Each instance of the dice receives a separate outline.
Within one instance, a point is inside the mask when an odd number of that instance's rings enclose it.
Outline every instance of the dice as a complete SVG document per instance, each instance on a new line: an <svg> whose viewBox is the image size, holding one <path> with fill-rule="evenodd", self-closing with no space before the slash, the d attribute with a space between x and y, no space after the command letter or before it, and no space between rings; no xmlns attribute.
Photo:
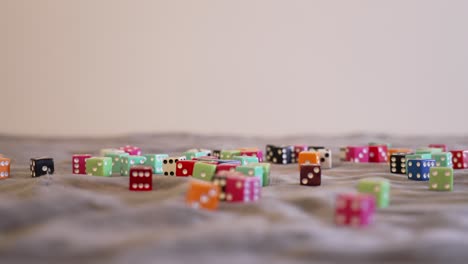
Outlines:
<svg viewBox="0 0 468 264"><path fill-rule="evenodd" d="M221 150L213 150L212 152L212 156L217 158L220 159L221 155Z"/></svg>
<svg viewBox="0 0 468 264"><path fill-rule="evenodd" d="M408 179L412 180L421 181L428 181L430 176L430 168L435 166L435 160L429 159L407 159L407 171Z"/></svg>
<svg viewBox="0 0 468 264"><path fill-rule="evenodd" d="M339 160L342 161L346 161L347 159L347 147L340 147L339 150Z"/></svg>
<svg viewBox="0 0 468 264"><path fill-rule="evenodd" d="M126 152L120 149L110 148L104 148L106 149L101 149L100 152L100 156L105 158L106 154L111 153L124 153Z"/></svg>
<svg viewBox="0 0 468 264"><path fill-rule="evenodd" d="M314 164L304 164L300 166L300 185L309 186L317 186L321 185L321 169L320 165Z"/></svg>
<svg viewBox="0 0 468 264"><path fill-rule="evenodd" d="M215 175L216 170L217 166L216 164L212 164L201 162L196 162L193 169L193 174L192 176L193 178L205 181L212 181L212 180Z"/></svg>
<svg viewBox="0 0 468 264"><path fill-rule="evenodd" d="M122 158L126 156L129 156L129 154L125 152L108 152L106 153L105 153L104 157L108 157L111 158L112 162L112 172L115 173L120 173L122 168L122 163L123 159Z"/></svg>
<svg viewBox="0 0 468 264"><path fill-rule="evenodd" d="M411 149L403 148L389 148L387 152L387 157L389 157L389 161L391 156L391 155L397 153L404 153L408 154L413 153Z"/></svg>
<svg viewBox="0 0 468 264"><path fill-rule="evenodd" d="M54 172L54 162L52 158L46 157L43 157L39 158L32 158L30 164L31 177L39 177L47 174L52 175Z"/></svg>
<svg viewBox="0 0 468 264"><path fill-rule="evenodd" d="M331 169L332 167L332 153L330 149L325 149L318 149L317 152L319 153L320 157L320 164L322 169Z"/></svg>
<svg viewBox="0 0 468 264"><path fill-rule="evenodd" d="M10 175L10 171L11 159L4 157L0 155L0 180L8 178Z"/></svg>
<svg viewBox="0 0 468 264"><path fill-rule="evenodd" d="M320 156L319 152L306 151L302 151L304 152L299 153L298 159L299 169L300 171L301 165L306 164L316 164L320 165Z"/></svg>
<svg viewBox="0 0 468 264"><path fill-rule="evenodd" d="M222 170L224 171L217 172L213 178L213 184L217 185L219 188L219 200L221 201L225 201L226 199L226 193L227 175L234 173L232 171L228 171Z"/></svg>
<svg viewBox="0 0 468 264"><path fill-rule="evenodd" d="M86 161L87 159L93 157L89 154L76 154L72 156L72 173L75 174L82 174L86 175Z"/></svg>
<svg viewBox="0 0 468 264"><path fill-rule="evenodd" d="M441 152L439 153L434 153L433 152L432 157L436 162L436 166L439 167L446 167L451 168L453 167L452 158L452 153L450 152Z"/></svg>
<svg viewBox="0 0 468 264"><path fill-rule="evenodd" d="M240 164L245 166L246 165L253 163L259 163L259 161L258 157L254 156L235 156L231 158L233 159L231 160L236 160L240 161Z"/></svg>
<svg viewBox="0 0 468 264"><path fill-rule="evenodd" d="M278 164L288 164L292 163L292 159L293 147L291 146L283 146L267 145L266 148L266 160L273 163Z"/></svg>
<svg viewBox="0 0 468 264"><path fill-rule="evenodd" d="M196 160L180 160L176 162L176 168L175 175L179 177L185 177L192 176L193 174L194 167L197 162Z"/></svg>
<svg viewBox="0 0 468 264"><path fill-rule="evenodd" d="M297 163L297 160L299 156L299 152L300 153L304 151L308 151L308 146L306 145L293 145L293 150L291 154L291 163Z"/></svg>
<svg viewBox="0 0 468 264"><path fill-rule="evenodd" d="M453 191L453 168L443 167L431 167L430 170L429 188L430 190L441 191Z"/></svg>
<svg viewBox="0 0 468 264"><path fill-rule="evenodd" d="M153 174L163 174L163 160L168 157L170 157L166 154L145 154L143 155L146 159L146 160L144 164L145 166L149 166L153 168Z"/></svg>
<svg viewBox="0 0 468 264"><path fill-rule="evenodd" d="M407 153L392 153L390 157L390 172L394 174L406 174L407 170L407 165L406 160Z"/></svg>
<svg viewBox="0 0 468 264"><path fill-rule="evenodd" d="M386 145L372 145L374 146L369 146L369 162L374 163L386 163L388 160L387 154L388 150Z"/></svg>
<svg viewBox="0 0 468 264"><path fill-rule="evenodd" d="M453 150L449 152L453 153L452 154L452 158L453 168L456 169L464 169L468 168L468 150Z"/></svg>
<svg viewBox="0 0 468 264"><path fill-rule="evenodd" d="M180 160L186 160L185 156L180 156L182 157L168 157L164 159L163 160L163 174L166 176L175 176L176 167L176 163Z"/></svg>
<svg viewBox="0 0 468 264"><path fill-rule="evenodd" d="M134 191L151 191L153 188L152 178L153 168L149 166L134 166L130 168L129 177L129 190Z"/></svg>
<svg viewBox="0 0 468 264"><path fill-rule="evenodd" d="M259 179L260 186L263 186L263 182L264 172L263 166L254 164L249 164L251 165L242 166L238 166L236 167L236 171L239 172L248 177L255 177Z"/></svg>
<svg viewBox="0 0 468 264"><path fill-rule="evenodd" d="M217 210L219 203L219 198L220 188L215 184L211 182L197 180L194 179L189 182L189 185L186 197L186 203L193 208L196 209Z"/></svg>
<svg viewBox="0 0 468 264"><path fill-rule="evenodd" d="M346 160L351 162L360 163L364 163L369 162L369 147L367 146L348 146L346 150Z"/></svg>
<svg viewBox="0 0 468 264"><path fill-rule="evenodd" d="M254 177L249 177L241 176L237 174L229 174L226 178L226 202L249 202L256 201L260 198L261 192L261 186L258 178Z"/></svg>
<svg viewBox="0 0 468 264"><path fill-rule="evenodd" d="M357 188L358 192L363 193L369 194L374 196L377 209L378 208L385 208L389 206L390 198L390 183L388 180L381 178L366 178L358 181Z"/></svg>
<svg viewBox="0 0 468 264"><path fill-rule="evenodd" d="M428 147L431 148L438 148L442 150L442 152L447 152L447 146L444 144L429 144Z"/></svg>
<svg viewBox="0 0 468 264"><path fill-rule="evenodd" d="M121 147L118 149L122 150L130 155L135 156L140 156L141 154L142 153L140 148L138 147L133 146L129 145L125 145L127 146Z"/></svg>
<svg viewBox="0 0 468 264"><path fill-rule="evenodd" d="M263 163L252 164L246 165L249 166L262 166L263 168L263 176L261 181L262 185L262 186L266 186L270 185L270 178L271 164L269 163L265 163L261 162Z"/></svg>
<svg viewBox="0 0 468 264"><path fill-rule="evenodd" d="M192 149L183 153L183 156L185 156L186 160L190 160L196 158L206 156L210 156L211 154L211 152L205 151L200 151L197 149Z"/></svg>
<svg viewBox="0 0 468 264"><path fill-rule="evenodd" d="M86 174L94 176L111 176L112 174L112 159L109 157L91 157L93 158L88 158L86 161Z"/></svg>
<svg viewBox="0 0 468 264"><path fill-rule="evenodd" d="M130 171L131 167L136 166L140 166L144 165L146 161L146 157L142 156L128 155L129 156L125 156L121 157L121 168L120 172L121 176L128 176Z"/></svg>
<svg viewBox="0 0 468 264"><path fill-rule="evenodd" d="M260 150L242 150L240 154L240 156L245 156L256 157L258 160L258 162L263 162L263 152Z"/></svg>
<svg viewBox="0 0 468 264"><path fill-rule="evenodd" d="M336 196L335 223L340 226L365 227L373 222L374 215L375 211L375 199L373 195L365 194L355 194L351 193L349 194L340 194Z"/></svg>
<svg viewBox="0 0 468 264"><path fill-rule="evenodd" d="M239 150L222 150L220 155L220 159L224 159L226 160L231 159L235 156L239 156L241 153L241 151Z"/></svg>

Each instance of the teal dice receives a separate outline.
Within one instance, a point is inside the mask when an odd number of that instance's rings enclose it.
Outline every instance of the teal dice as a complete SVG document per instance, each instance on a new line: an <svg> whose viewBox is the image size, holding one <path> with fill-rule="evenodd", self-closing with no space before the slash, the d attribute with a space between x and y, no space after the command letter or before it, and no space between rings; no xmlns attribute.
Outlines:
<svg viewBox="0 0 468 264"><path fill-rule="evenodd" d="M263 166L259 165L256 166L252 164L249 166L250 165L244 166L240 166L236 167L236 171L240 172L245 175L251 177L255 177L259 179L260 181L260 185L263 186L263 182L264 172Z"/></svg>
<svg viewBox="0 0 468 264"><path fill-rule="evenodd" d="M86 161L86 172L88 175L97 176L111 176L112 174L112 159L109 157L91 157L93 158L88 158Z"/></svg>
<svg viewBox="0 0 468 264"><path fill-rule="evenodd" d="M442 167L431 167L430 170L429 188L430 190L439 191L453 191L453 170L452 168Z"/></svg>
<svg viewBox="0 0 468 264"><path fill-rule="evenodd" d="M112 172L115 173L120 173L121 169L122 159L124 156L128 156L129 154L124 152L118 151L119 152L115 151L113 152L111 151L105 153L105 157L108 157L112 159Z"/></svg>
<svg viewBox="0 0 468 264"><path fill-rule="evenodd" d="M231 160L236 160L240 161L243 166L254 163L259 163L259 161L258 157L254 156L235 156L231 158L233 159Z"/></svg>
<svg viewBox="0 0 468 264"><path fill-rule="evenodd" d="M121 158L122 162L121 163L121 170L120 172L122 176L128 176L129 174L130 168L134 166L143 165L146 161L146 157L142 156L125 156Z"/></svg>
<svg viewBox="0 0 468 264"><path fill-rule="evenodd" d="M217 166L213 164L210 164L202 162L198 162L196 163L195 163L192 175L192 177L201 180L208 181L212 181L215 175L216 169Z"/></svg>
<svg viewBox="0 0 468 264"><path fill-rule="evenodd" d="M390 183L388 180L379 178L365 178L358 181L357 188L358 192L363 193L370 194L375 197L376 205L379 208L385 208L389 206L390 200Z"/></svg>
<svg viewBox="0 0 468 264"><path fill-rule="evenodd" d="M432 154L432 158L436 161L436 167L445 167L452 168L453 166L452 157L452 153L450 152L439 152L441 153L436 153Z"/></svg>
<svg viewBox="0 0 468 264"><path fill-rule="evenodd" d="M144 163L145 167L146 166L152 167L153 171L153 174L163 174L163 161L165 158L169 158L167 154L146 154L142 156L146 158L146 160Z"/></svg>
<svg viewBox="0 0 468 264"><path fill-rule="evenodd" d="M257 166L262 166L263 168L263 176L261 182L263 187L266 186L270 185L270 178L271 164L269 163L253 163L246 166L254 167Z"/></svg>

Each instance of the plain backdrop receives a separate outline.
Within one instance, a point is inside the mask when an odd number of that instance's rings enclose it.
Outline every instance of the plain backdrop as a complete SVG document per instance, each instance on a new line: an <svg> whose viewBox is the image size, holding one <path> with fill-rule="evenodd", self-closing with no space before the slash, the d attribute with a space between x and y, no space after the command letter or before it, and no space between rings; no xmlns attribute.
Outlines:
<svg viewBox="0 0 468 264"><path fill-rule="evenodd" d="M402 0L383 1L369 0L318 1L314 0L230 0L153 0L0 0L0 111L3 118L0 133L49 136L80 135L111 135L138 132L182 132L269 135L317 133L322 134L332 133L371 132L406 134L468 134L468 1Z"/></svg>

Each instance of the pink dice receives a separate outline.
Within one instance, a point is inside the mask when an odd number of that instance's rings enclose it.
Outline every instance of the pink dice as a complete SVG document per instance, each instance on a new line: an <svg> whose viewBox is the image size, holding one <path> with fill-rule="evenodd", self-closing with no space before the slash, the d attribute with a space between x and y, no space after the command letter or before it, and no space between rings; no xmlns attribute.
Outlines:
<svg viewBox="0 0 468 264"><path fill-rule="evenodd" d="M291 155L292 157L292 163L297 163L298 157L299 157L299 153L304 151L308 151L308 146L306 145L294 145L293 147L293 151Z"/></svg>
<svg viewBox="0 0 468 264"><path fill-rule="evenodd" d="M129 190L134 191L150 191L153 189L152 178L152 174L153 170L152 167L148 166L135 166L130 168L129 175Z"/></svg>
<svg viewBox="0 0 468 264"><path fill-rule="evenodd" d="M263 162L263 152L261 150L258 150L254 151L241 151L240 155L243 156L253 156L258 158L259 162Z"/></svg>
<svg viewBox="0 0 468 264"><path fill-rule="evenodd" d="M452 154L452 157L453 169L464 169L468 168L468 150L453 150L449 152L453 153Z"/></svg>
<svg viewBox="0 0 468 264"><path fill-rule="evenodd" d="M431 148L438 148L442 149L442 152L446 152L447 150L447 146L444 144L429 144L428 147Z"/></svg>
<svg viewBox="0 0 468 264"><path fill-rule="evenodd" d="M349 194L341 194L337 195L336 199L336 203L335 220L336 224L340 226L346 226L361 227L366 226L372 223L375 211L375 198L373 195L365 194L357 194L351 193Z"/></svg>
<svg viewBox="0 0 468 264"><path fill-rule="evenodd" d="M89 154L76 154L72 156L72 167L73 165L72 172L74 174L82 174L86 175L86 161L87 159L93 157Z"/></svg>
<svg viewBox="0 0 468 264"><path fill-rule="evenodd" d="M385 163L388 161L387 150L388 150L386 145L375 145L373 146L369 146L369 162L376 163Z"/></svg>
<svg viewBox="0 0 468 264"><path fill-rule="evenodd" d="M348 146L346 149L346 161L348 161L358 163L364 163L369 162L369 147L367 146Z"/></svg>
<svg viewBox="0 0 468 264"><path fill-rule="evenodd" d="M141 154L142 153L140 148L134 146L128 145L124 146L126 147L120 147L119 149L124 151L130 155L135 156L140 156Z"/></svg>
<svg viewBox="0 0 468 264"><path fill-rule="evenodd" d="M225 185L226 201L229 202L246 202L257 201L260 197L260 193L261 189L260 180L256 177L249 177L241 176L237 173L232 173L226 177L226 187Z"/></svg>

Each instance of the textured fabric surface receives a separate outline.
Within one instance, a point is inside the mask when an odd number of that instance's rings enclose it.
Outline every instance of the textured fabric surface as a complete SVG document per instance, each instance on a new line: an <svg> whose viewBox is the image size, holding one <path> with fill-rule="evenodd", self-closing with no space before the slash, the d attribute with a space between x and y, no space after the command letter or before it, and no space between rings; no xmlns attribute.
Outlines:
<svg viewBox="0 0 468 264"><path fill-rule="evenodd" d="M303 136L280 138L250 138L203 136L184 134L136 135L129 137L94 139L45 139L0 137L0 153L13 158L12 177L0 182L0 263L225 263L384 263L468 263L468 170L455 171L455 192L433 192L428 190L428 183L408 181L403 175L390 174L387 164L350 164L337 161L338 146L376 141L392 142L394 146L417 147L433 143L447 143L451 148L468 146L468 138L387 137L376 135L353 135L338 137ZM260 202L249 204L222 204L218 212L196 211L184 205L184 197L188 178L154 176L155 191L142 193L128 191L128 177L115 176L110 178L71 174L71 155L75 153L98 154L99 149L132 144L141 147L145 153L180 153L191 147L220 148L255 146L263 148L267 143L286 144L302 143L329 146L334 152L334 169L323 171L322 187L299 187L297 165L272 165L272 185L264 188ZM374 225L363 229L339 228L333 224L334 197L338 192L354 191L357 179L374 176L383 177L391 181L391 206L377 212ZM49 177L31 178L29 172L29 157L51 155L56 161L56 174Z"/></svg>

